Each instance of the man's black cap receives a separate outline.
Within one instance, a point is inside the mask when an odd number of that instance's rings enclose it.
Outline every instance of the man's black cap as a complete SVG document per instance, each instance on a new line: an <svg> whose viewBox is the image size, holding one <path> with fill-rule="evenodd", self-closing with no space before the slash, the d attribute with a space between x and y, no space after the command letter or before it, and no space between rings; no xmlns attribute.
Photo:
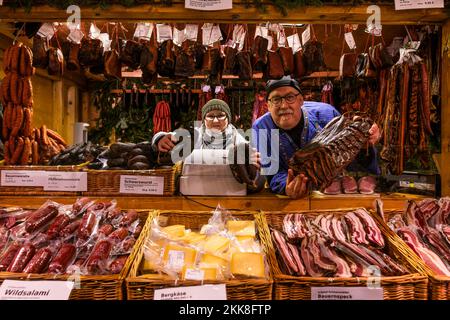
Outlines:
<svg viewBox="0 0 450 320"><path fill-rule="evenodd" d="M289 76L285 76L280 79L276 80L269 80L266 85L266 89L267 95L269 95L271 91L272 91L278 88L288 86L292 87L298 91L299 93L303 93L302 92L300 88L300 84L294 79L293 79Z"/></svg>

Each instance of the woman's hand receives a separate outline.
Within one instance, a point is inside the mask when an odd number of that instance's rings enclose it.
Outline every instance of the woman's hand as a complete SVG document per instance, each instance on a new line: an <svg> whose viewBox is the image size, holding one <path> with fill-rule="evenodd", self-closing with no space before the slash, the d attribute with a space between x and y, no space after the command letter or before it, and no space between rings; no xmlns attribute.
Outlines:
<svg viewBox="0 0 450 320"><path fill-rule="evenodd" d="M163 152L170 152L175 146L174 142L177 142L176 138L171 134L167 134L158 141L157 146L158 151Z"/></svg>

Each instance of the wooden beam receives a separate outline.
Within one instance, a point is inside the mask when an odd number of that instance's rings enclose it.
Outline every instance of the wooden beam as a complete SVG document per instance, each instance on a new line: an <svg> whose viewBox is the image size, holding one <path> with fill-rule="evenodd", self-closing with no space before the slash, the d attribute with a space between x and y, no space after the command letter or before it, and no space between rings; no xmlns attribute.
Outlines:
<svg viewBox="0 0 450 320"><path fill-rule="evenodd" d="M126 21L131 22L144 21L190 23L214 22L219 23L259 23L267 21L285 23L310 23L319 24L342 23L352 23L365 24L369 15L366 11L368 7L364 5L356 6L345 6L331 5L302 7L289 9L286 17L272 4L266 4L266 12L253 6L247 7L237 2L231 10L216 11L212 12L184 9L184 3L176 3L169 7L153 5L142 5L128 8L118 5L111 5L107 9L88 7L81 9L81 19L85 21ZM449 9L395 10L393 5L380 5L382 24L403 25L407 24L411 25L433 23L441 23L449 17ZM64 10L48 6L41 6L33 7L30 13L23 9L16 9L0 6L0 20L5 21L24 21L47 22L54 21L65 22L70 15Z"/></svg>
<svg viewBox="0 0 450 320"><path fill-rule="evenodd" d="M442 73L441 94L442 98L441 113L441 163L443 164L441 167L441 190L442 196L450 196L450 165L449 167L450 159L450 107L449 109L450 94L450 19L448 19L444 25L442 31L442 69L441 67Z"/></svg>

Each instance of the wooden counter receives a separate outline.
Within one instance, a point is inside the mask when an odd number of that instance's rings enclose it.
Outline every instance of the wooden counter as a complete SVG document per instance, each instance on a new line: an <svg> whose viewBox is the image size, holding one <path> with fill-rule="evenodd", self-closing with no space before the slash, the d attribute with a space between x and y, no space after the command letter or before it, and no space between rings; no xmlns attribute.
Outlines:
<svg viewBox="0 0 450 320"><path fill-rule="evenodd" d="M361 207L372 208L375 199L381 198L384 204L384 209L403 209L408 199L419 199L426 198L422 196L401 194L381 195L340 195L332 196L313 194L308 198L296 200L292 200L284 196L280 196L267 192L263 192L256 195L251 195L244 197L234 197L192 196L186 197L182 196L162 197L92 197L98 199L116 199L121 208L177 210L206 210L214 208L219 204L227 209L250 210L279 211L290 211L314 209L328 209L352 207ZM41 205L49 198L45 196L0 196L0 206L17 206L33 208ZM50 199L63 204L70 204L75 202L78 197L57 196Z"/></svg>

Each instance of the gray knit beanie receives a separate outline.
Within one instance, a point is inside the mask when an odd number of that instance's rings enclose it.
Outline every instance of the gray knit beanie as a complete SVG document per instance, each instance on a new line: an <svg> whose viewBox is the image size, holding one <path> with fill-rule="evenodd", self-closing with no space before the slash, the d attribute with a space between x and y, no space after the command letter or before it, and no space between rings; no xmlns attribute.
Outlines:
<svg viewBox="0 0 450 320"><path fill-rule="evenodd" d="M213 110L218 110L222 111L227 114L226 115L229 123L231 120L231 113L230 109L228 105L225 101L218 99L212 99L205 104L202 109L202 121L204 121L207 113Z"/></svg>

